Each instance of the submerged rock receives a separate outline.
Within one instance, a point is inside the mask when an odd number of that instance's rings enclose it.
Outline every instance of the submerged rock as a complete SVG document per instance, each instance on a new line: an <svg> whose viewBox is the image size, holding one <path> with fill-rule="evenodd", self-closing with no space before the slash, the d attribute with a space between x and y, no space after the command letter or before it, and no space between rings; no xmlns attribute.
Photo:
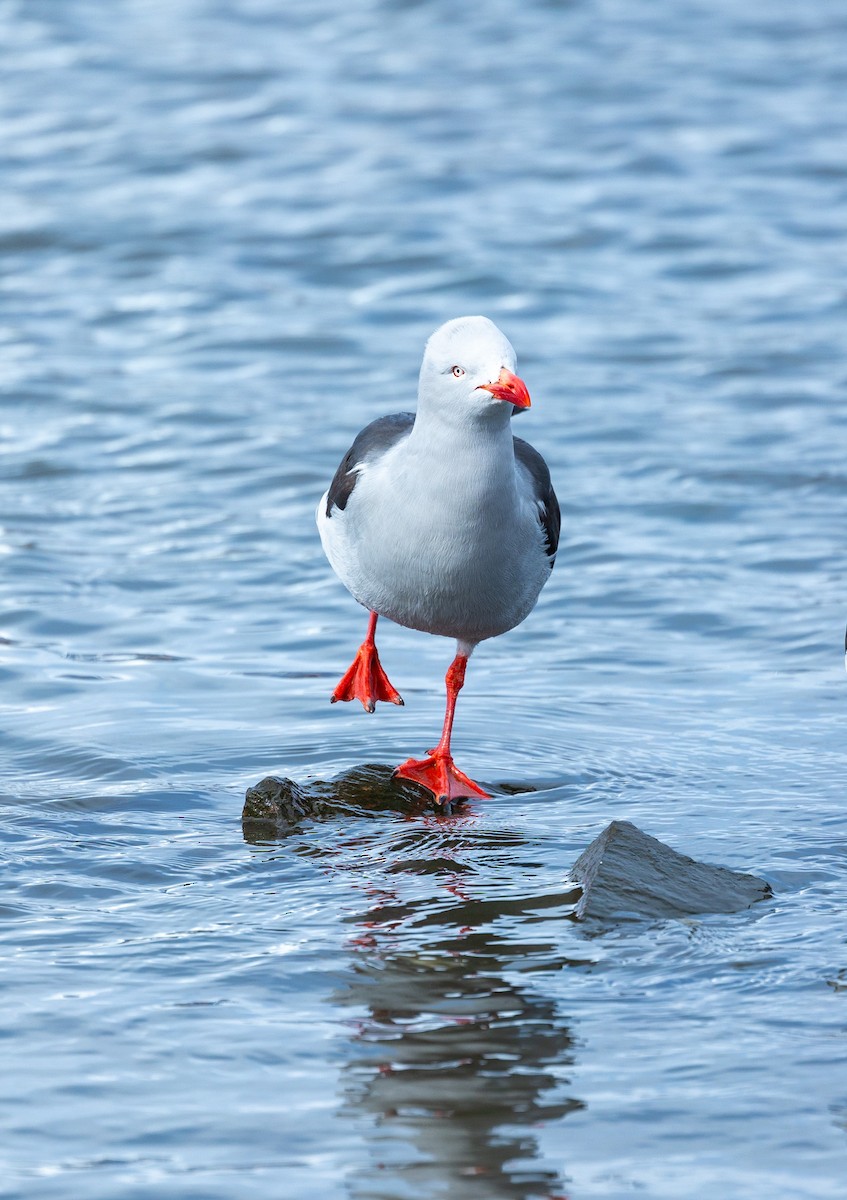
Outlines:
<svg viewBox="0 0 847 1200"><path fill-rule="evenodd" d="M267 777L247 790L242 816L243 832L248 840L261 840L288 832L306 819L325 819L341 813L372 813L388 811L411 813L420 811L428 806L417 786L395 778L392 766L373 764L354 768L332 781L316 780L304 785L287 778Z"/></svg>
<svg viewBox="0 0 847 1200"><path fill-rule="evenodd" d="M292 780L286 778L266 777L257 784L247 789L242 815L242 822L275 828L293 826L305 818L318 815L319 801L305 789Z"/></svg>
<svg viewBox="0 0 847 1200"><path fill-rule="evenodd" d="M614 821L589 845L571 869L571 878L582 885L582 895L575 912L577 919L631 915L668 918L697 914L737 912L773 895L770 886L757 876L699 862L674 850L625 821Z"/></svg>

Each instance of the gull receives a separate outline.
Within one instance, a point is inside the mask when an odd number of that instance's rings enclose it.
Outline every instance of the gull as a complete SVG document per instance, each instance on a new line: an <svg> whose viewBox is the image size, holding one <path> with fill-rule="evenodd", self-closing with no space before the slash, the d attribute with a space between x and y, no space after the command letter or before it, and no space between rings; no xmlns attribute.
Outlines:
<svg viewBox="0 0 847 1200"><path fill-rule="evenodd" d="M379 701L404 704L382 668L374 639L379 616L411 629L456 639L456 652L445 676L447 700L441 739L426 757L402 762L394 774L424 786L448 809L454 800L489 794L455 766L450 748L456 703L473 649L481 642L509 631L529 616L553 568L559 538L560 512L546 463L537 450L511 432L511 416L530 407L529 391L516 372L516 354L506 336L485 316L453 318L434 332L427 342L420 371L417 410L380 417L359 432L318 506L317 522L325 554L338 577L370 615L365 640L331 696L331 702L357 700L371 713Z"/></svg>

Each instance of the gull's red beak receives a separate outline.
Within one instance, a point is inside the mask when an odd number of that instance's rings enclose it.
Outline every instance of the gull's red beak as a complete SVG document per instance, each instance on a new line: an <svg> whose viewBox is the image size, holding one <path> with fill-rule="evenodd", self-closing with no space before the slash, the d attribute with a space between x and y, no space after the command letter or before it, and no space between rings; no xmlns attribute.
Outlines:
<svg viewBox="0 0 847 1200"><path fill-rule="evenodd" d="M479 386L488 391L497 399L509 402L519 408L529 408L531 404L528 390L522 379L510 372L506 368L502 368L497 381Z"/></svg>

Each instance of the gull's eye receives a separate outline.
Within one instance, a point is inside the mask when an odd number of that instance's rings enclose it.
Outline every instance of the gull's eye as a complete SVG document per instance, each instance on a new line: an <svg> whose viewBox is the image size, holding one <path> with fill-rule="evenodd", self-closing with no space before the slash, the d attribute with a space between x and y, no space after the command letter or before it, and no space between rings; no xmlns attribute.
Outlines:
<svg viewBox="0 0 847 1200"><path fill-rule="evenodd" d="M463 377L466 372L462 367L458 365L454 365L452 368L452 373L454 377L459 378Z"/></svg>

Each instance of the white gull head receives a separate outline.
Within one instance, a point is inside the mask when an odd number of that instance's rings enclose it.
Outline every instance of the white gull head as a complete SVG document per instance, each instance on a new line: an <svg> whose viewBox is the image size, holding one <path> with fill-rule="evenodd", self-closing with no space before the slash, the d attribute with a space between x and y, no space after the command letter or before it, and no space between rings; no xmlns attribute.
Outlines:
<svg viewBox="0 0 847 1200"><path fill-rule="evenodd" d="M516 374L516 354L510 342L493 322L482 316L468 316L450 320L435 331L427 342L419 378L418 413L425 418L433 417L450 425L464 425L492 422L504 425L514 413L530 405L528 390Z"/></svg>

